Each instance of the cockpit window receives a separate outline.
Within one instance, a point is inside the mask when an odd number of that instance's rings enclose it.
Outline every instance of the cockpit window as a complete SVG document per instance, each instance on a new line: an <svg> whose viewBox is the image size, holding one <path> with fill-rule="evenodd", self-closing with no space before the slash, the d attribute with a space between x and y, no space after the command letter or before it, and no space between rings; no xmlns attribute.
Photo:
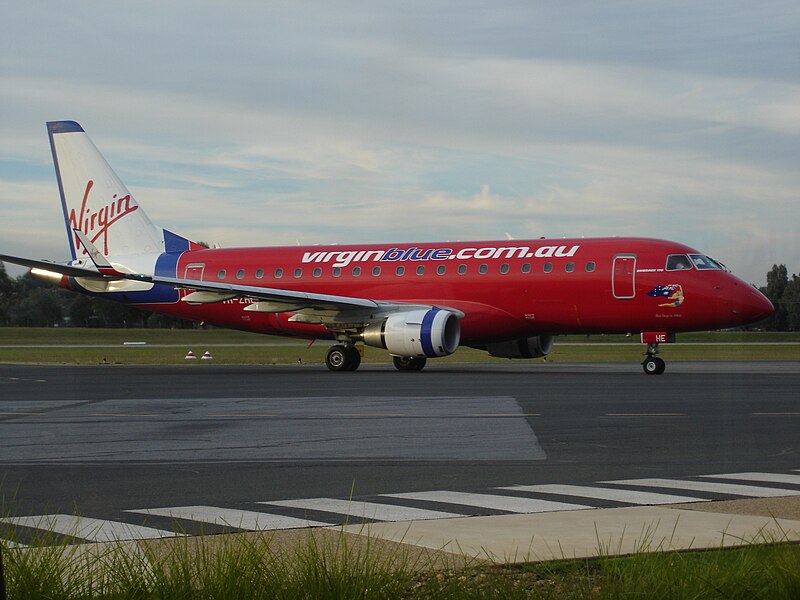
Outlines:
<svg viewBox="0 0 800 600"><path fill-rule="evenodd" d="M699 270L727 270L722 265L708 256L696 254L689 255L695 267Z"/></svg>
<svg viewBox="0 0 800 600"><path fill-rule="evenodd" d="M681 254L676 254L672 255L669 255L667 259L666 270L671 271L688 270L692 268L692 263L687 255Z"/></svg>

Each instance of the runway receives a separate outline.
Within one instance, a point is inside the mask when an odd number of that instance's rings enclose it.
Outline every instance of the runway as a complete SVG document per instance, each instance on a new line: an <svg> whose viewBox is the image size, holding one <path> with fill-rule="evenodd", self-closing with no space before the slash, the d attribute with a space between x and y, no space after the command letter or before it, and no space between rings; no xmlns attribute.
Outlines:
<svg viewBox="0 0 800 600"><path fill-rule="evenodd" d="M330 515L309 501L322 498L374 508L375 504L462 515L468 494L475 497L467 514L503 514L509 504L485 496L534 493L537 500L582 506L613 506L636 503L602 490L621 485L636 488L627 491L703 499L736 497L731 488L669 489L669 480L697 481L700 476L739 473L790 473L799 468L798 445L800 364L794 363L671 363L664 377L646 377L636 364L508 364L433 365L421 373L397 373L390 367L368 365L355 373L330 373L321 366L234 367L204 364L170 367L0 365L0 491L3 513L16 518L77 513L84 517L168 529L169 520L210 509L260 514L266 502L279 517L330 523ZM230 520L213 517L203 530L230 527ZM800 492L790 479L765 485Z"/></svg>

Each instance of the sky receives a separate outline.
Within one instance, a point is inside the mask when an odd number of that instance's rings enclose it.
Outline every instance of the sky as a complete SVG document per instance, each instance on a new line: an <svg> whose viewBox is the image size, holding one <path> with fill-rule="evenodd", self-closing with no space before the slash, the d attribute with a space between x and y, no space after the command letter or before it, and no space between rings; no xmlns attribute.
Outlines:
<svg viewBox="0 0 800 600"><path fill-rule="evenodd" d="M68 2L3 2L0 10L0 253L65 261L69 252L44 122L76 119L84 128L154 222L190 238L224 246L437 241L612 236L653 236L685 243L724 262L744 279L762 286L773 263L785 263L790 273L800 273L800 5L795 1L655 1L387 2L149 1L122 3L76 0Z"/></svg>

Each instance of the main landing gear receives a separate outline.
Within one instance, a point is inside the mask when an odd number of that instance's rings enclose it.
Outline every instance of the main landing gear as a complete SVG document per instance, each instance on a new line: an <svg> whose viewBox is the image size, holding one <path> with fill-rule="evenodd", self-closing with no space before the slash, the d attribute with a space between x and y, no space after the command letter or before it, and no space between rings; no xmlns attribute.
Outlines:
<svg viewBox="0 0 800 600"><path fill-rule="evenodd" d="M393 356L393 363L396 369L400 371L420 371L426 366L427 359L424 357Z"/></svg>
<svg viewBox="0 0 800 600"><path fill-rule="evenodd" d="M355 371L360 366L361 360L361 356L357 348L351 344L337 344L330 347L327 353L325 362L328 369L332 371ZM425 367L427 360L425 357L417 357L393 356L393 363L396 369L400 371L420 371Z"/></svg>
<svg viewBox="0 0 800 600"><path fill-rule="evenodd" d="M665 370L665 364L664 360L657 356L658 350L658 344L648 344L647 353L646 357L642 364L644 372L649 375L655 375L662 374Z"/></svg>
<svg viewBox="0 0 800 600"><path fill-rule="evenodd" d="M327 353L326 360L326 365L329 370L334 371L354 371L360 366L361 360L361 356L357 348L353 345L347 345L337 344L330 347Z"/></svg>

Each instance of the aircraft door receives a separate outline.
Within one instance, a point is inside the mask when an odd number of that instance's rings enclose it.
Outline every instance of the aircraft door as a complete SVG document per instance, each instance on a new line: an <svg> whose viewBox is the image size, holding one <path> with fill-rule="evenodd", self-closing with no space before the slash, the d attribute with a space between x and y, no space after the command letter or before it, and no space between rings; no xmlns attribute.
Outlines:
<svg viewBox="0 0 800 600"><path fill-rule="evenodd" d="M632 299L635 295L635 277L636 255L627 254L614 256L614 261L612 279L612 292L615 299Z"/></svg>
<svg viewBox="0 0 800 600"><path fill-rule="evenodd" d="M204 272L205 264L190 264L186 266L184 275L184 279L188 279L202 281Z"/></svg>
<svg viewBox="0 0 800 600"><path fill-rule="evenodd" d="M192 264L188 264L185 269L184 275L184 279L202 281L203 279L205 264L196 263ZM186 296L192 290L183 289L182 288L180 292L182 297Z"/></svg>

